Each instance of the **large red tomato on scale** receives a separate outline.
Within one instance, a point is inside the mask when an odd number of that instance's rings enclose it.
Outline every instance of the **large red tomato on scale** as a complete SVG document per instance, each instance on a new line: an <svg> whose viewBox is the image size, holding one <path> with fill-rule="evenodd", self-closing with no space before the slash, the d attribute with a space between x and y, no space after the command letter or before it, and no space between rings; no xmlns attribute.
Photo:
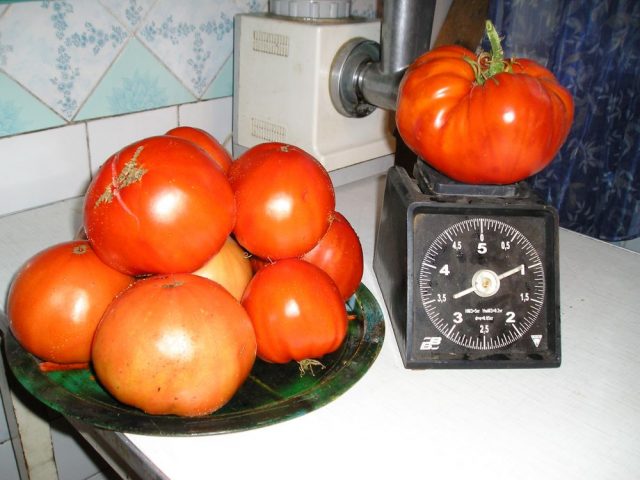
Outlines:
<svg viewBox="0 0 640 480"><path fill-rule="evenodd" d="M551 162L566 139L573 120L574 107L572 96L556 79L550 71L531 60L520 58L505 60L497 33L489 21L486 32L492 45L492 52L478 55L460 46L442 46L422 55L409 67L400 84L396 116L398 131L408 147L434 168L457 181L475 184L507 184L522 180L540 171Z"/></svg>
<svg viewBox="0 0 640 480"><path fill-rule="evenodd" d="M277 261L261 268L254 276L245 290L242 302L250 317L255 329L257 340L258 356L264 360L276 363L286 363L293 360L298 361L320 358L326 354L335 351L342 343L346 335L348 321L345 305L338 289L327 273L314 265L299 259L292 258Z"/></svg>
<svg viewBox="0 0 640 480"><path fill-rule="evenodd" d="M280 143L264 143L249 149L234 162L229 171L228 176L236 196L237 218L234 232L236 240L246 249L259 257L271 260L299 256L310 250L327 231L332 213L335 207L335 197L332 182L326 170L315 158L297 147Z"/></svg>
<svg viewBox="0 0 640 480"><path fill-rule="evenodd" d="M155 275L139 281L118 297L108 308L95 334L92 352L92 361L98 380L118 401L138 408L150 414L171 414L183 416L198 416L213 412L228 402L247 377L255 361L256 339L251 322L244 308L219 284L193 274Z"/></svg>
<svg viewBox="0 0 640 480"><path fill-rule="evenodd" d="M109 158L100 169L88 188L84 204L84 225L86 234L97 254L104 262L123 272L134 275L154 273L193 272L221 249L232 230L235 220L235 202L233 192L225 175L208 154L188 140L170 136L158 136L145 139L127 146Z"/></svg>
<svg viewBox="0 0 640 480"><path fill-rule="evenodd" d="M95 254L87 241L72 241L51 246L32 257L18 272L10 288L7 307L11 330L20 344L28 351L43 360L61 364L89 362L92 339L96 328L105 309L118 294L133 282L132 278L104 264Z"/></svg>

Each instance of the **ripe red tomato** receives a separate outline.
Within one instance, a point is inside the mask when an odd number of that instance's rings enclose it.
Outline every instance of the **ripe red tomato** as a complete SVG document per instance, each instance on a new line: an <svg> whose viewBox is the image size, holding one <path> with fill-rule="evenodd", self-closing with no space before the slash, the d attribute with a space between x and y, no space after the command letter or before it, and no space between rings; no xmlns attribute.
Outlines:
<svg viewBox="0 0 640 480"><path fill-rule="evenodd" d="M335 195L329 175L317 160L297 147L280 143L264 143L249 149L232 164L228 176L236 196L237 210L237 219L234 231L236 240L251 253L263 258L276 259L300 256L312 248L328 229L331 214L335 207Z"/></svg>
<svg viewBox="0 0 640 480"><path fill-rule="evenodd" d="M478 184L507 184L522 180L538 172L550 163L567 137L573 118L573 102L571 94L559 84L551 72L533 61L521 58L504 61L497 34L494 29L492 56L485 54L477 55L460 46L446 46L434 49L418 58L409 68L403 78L399 90L396 118L398 131L408 147L434 168L457 181Z"/></svg>
<svg viewBox="0 0 640 480"><path fill-rule="evenodd" d="M225 175L205 152L189 141L178 137L159 136L145 139L132 144L110 157L100 169L88 188L84 205L84 223L86 235L100 258L106 263L123 272L134 275L153 273L191 272L197 269L223 246L235 223L235 202L233 192Z"/></svg>
<svg viewBox="0 0 640 480"><path fill-rule="evenodd" d="M330 227L326 233L314 248L302 256L303 259L321 268L334 280L344 300L349 299L356 291L362 278L363 270L363 252L358 236L351 225L343 215L338 212L334 212Z"/></svg>
<svg viewBox="0 0 640 480"><path fill-rule="evenodd" d="M95 254L87 241L73 241L54 245L35 255L21 267L11 285L8 297L7 309L11 330L20 344L28 351L43 360L58 363L80 363L89 361L91 344L95 330L104 311L115 296L133 282L132 278L104 264Z"/></svg>
<svg viewBox="0 0 640 480"><path fill-rule="evenodd" d="M337 349L342 343L346 335L348 321L344 302L335 284L326 273L319 268L303 260L291 258L277 261L261 268L254 276L245 290L242 302L250 317L255 329L258 348L257 355L264 360L276 363L286 363L292 360L301 361L307 359L318 358Z"/></svg>
<svg viewBox="0 0 640 480"><path fill-rule="evenodd" d="M233 161L231 156L223 146L219 143L217 139L202 129L188 126L180 126L170 130L165 134L167 135L180 137L191 141L207 152L216 163L223 171L226 174Z"/></svg>
<svg viewBox="0 0 640 480"><path fill-rule="evenodd" d="M138 408L150 414L171 414L183 416L196 416L211 413L227 403L247 377L255 361L256 339L250 319L238 301L220 285L210 280L191 274L156 275L139 281L117 298L107 309L95 334L92 352L92 361L98 380L118 401Z"/></svg>

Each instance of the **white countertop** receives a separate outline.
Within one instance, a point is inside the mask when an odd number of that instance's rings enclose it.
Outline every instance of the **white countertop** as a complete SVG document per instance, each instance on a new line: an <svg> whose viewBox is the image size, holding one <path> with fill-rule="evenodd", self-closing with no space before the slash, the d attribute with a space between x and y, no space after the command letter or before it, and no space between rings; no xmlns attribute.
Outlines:
<svg viewBox="0 0 640 480"><path fill-rule="evenodd" d="M578 234L560 229L560 261L562 332L562 364L558 369L506 370L408 370L404 369L371 266L376 225L385 178L376 176L337 188L337 208L352 224L360 236L365 256L364 282L385 310L386 338L378 358L364 377L343 395L322 408L298 418L264 428L231 434L191 437L158 437L127 434L117 437L134 450L130 454L152 465L156 476L189 480L218 476L244 478L363 478L377 473L376 478L437 478L461 478L466 475L475 479L605 478L620 479L637 478L640 471L640 357L636 354L640 340L640 255ZM70 239L80 223L80 201L72 200L0 219L0 290L4 304L8 282L21 263L37 251L56 242ZM93 429L80 427L82 433L90 438Z"/></svg>

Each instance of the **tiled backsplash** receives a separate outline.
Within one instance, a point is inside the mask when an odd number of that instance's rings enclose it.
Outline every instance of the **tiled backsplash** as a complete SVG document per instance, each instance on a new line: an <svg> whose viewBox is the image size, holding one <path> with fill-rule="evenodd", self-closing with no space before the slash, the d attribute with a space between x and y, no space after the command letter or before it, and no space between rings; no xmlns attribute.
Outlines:
<svg viewBox="0 0 640 480"><path fill-rule="evenodd" d="M267 11L268 0L41 0L17 2L0 2L0 215L83 194L94 170L112 153L131 142L147 136L160 134L178 125L198 126L213 134L230 149L232 80L233 18L237 13ZM352 14L373 17L377 14L378 0L352 0Z"/></svg>
<svg viewBox="0 0 640 480"><path fill-rule="evenodd" d="M68 122L122 114L231 95L231 57L233 45L233 16L238 13L267 9L267 0L217 0L185 0L181 2L170 0L63 0L15 3L0 7L0 107L0 135L8 135L62 125Z"/></svg>

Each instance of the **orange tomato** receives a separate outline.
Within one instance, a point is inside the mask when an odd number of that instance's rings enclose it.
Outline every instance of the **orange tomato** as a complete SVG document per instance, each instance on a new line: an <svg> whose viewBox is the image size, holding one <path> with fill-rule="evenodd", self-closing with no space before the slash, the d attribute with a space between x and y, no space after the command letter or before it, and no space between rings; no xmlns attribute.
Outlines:
<svg viewBox="0 0 640 480"><path fill-rule="evenodd" d="M223 248L201 267L193 273L219 283L239 301L241 300L244 290L254 274L249 256L235 241L232 237L228 237Z"/></svg>
<svg viewBox="0 0 640 480"><path fill-rule="evenodd" d="M19 270L10 288L7 307L11 330L20 344L28 351L43 360L58 363L76 363L89 361L93 335L103 313L115 296L133 282L132 278L104 264L96 255L87 241L72 241L55 245L35 255Z"/></svg>
<svg viewBox="0 0 640 480"><path fill-rule="evenodd" d="M120 295L108 308L95 334L92 352L92 360L98 381L120 402L136 407L150 414L172 414L182 416L196 416L208 414L220 408L230 400L249 374L256 357L256 338L251 322L244 308L220 285L208 279L191 274L170 274L149 277L139 281Z"/></svg>

